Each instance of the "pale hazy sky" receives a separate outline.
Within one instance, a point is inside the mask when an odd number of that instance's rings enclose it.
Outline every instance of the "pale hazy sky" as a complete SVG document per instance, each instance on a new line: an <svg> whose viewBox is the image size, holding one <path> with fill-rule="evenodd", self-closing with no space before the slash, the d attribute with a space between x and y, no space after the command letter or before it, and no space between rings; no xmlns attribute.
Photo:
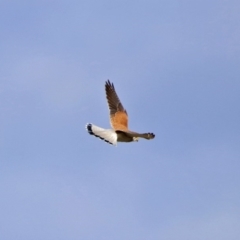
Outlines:
<svg viewBox="0 0 240 240"><path fill-rule="evenodd" d="M240 37L240 1L223 0L121 1L40 0L12 1L0 0L0 204L0 239L7 240L203 240L238 240L240 235ZM102 127L109 128L108 107L105 99L104 84L107 79L113 82L120 98L129 115L131 130L142 132L155 132L156 138L151 141L141 140L137 143L120 144L114 147L89 135L85 129L85 123L90 122Z"/></svg>

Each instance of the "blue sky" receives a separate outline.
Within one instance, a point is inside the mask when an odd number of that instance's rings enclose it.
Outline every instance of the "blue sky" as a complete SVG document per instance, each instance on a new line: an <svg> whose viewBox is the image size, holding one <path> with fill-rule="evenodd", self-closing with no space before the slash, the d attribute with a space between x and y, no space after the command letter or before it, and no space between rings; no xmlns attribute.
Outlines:
<svg viewBox="0 0 240 240"><path fill-rule="evenodd" d="M240 126L240 66L240 1L219 1L178 1L93 1L43 1L11 1L1 0L0 5L0 160L0 238L6 240L54 240L76 239L97 240L157 240L234 240L240 237ZM129 129L141 132L155 132L156 138L151 141L142 140L137 143L120 144L114 147L89 135L85 130L85 123L90 122L109 129L108 111L103 84L108 79L113 82L120 98L129 115Z"/></svg>

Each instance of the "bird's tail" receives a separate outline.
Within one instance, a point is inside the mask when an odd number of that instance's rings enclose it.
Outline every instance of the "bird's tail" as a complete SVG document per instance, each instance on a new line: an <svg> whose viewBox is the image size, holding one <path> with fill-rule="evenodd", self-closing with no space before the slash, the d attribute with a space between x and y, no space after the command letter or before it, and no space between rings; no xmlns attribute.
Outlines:
<svg viewBox="0 0 240 240"><path fill-rule="evenodd" d="M155 138L155 134L151 133L140 133L132 132L128 132L127 134L132 136L133 137L143 138L149 140Z"/></svg>
<svg viewBox="0 0 240 240"><path fill-rule="evenodd" d="M155 134L151 133L140 133L142 134L138 134L138 137L144 138L148 140L155 138Z"/></svg>

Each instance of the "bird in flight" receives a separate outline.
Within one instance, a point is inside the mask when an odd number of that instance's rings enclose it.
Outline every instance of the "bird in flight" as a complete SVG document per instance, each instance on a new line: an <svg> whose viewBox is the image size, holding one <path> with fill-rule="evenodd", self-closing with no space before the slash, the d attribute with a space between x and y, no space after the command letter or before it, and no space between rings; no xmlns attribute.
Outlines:
<svg viewBox="0 0 240 240"><path fill-rule="evenodd" d="M117 145L117 142L129 142L138 141L139 138L144 138L149 140L154 138L156 136L152 133L139 133L128 130L128 116L127 112L120 101L113 84L108 80L105 85L106 96L110 113L110 123L113 129L104 129L89 123L86 125L86 129L90 135L93 135L103 140L108 143L113 145Z"/></svg>

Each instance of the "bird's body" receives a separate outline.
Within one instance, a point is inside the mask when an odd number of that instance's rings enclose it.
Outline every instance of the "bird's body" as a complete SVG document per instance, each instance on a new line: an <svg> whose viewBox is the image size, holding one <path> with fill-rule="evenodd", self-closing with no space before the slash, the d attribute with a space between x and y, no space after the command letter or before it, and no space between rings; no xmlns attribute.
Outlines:
<svg viewBox="0 0 240 240"><path fill-rule="evenodd" d="M127 111L125 110L118 97L113 84L108 80L105 85L106 95L109 108L110 112L110 121L112 128L113 129L104 129L99 127L92 124L87 124L86 128L89 134L97 137L111 144L116 145L118 141L119 142L127 142L138 141L139 138L152 139L156 136L152 133L143 133L143 134L130 131L128 128L128 118Z"/></svg>

